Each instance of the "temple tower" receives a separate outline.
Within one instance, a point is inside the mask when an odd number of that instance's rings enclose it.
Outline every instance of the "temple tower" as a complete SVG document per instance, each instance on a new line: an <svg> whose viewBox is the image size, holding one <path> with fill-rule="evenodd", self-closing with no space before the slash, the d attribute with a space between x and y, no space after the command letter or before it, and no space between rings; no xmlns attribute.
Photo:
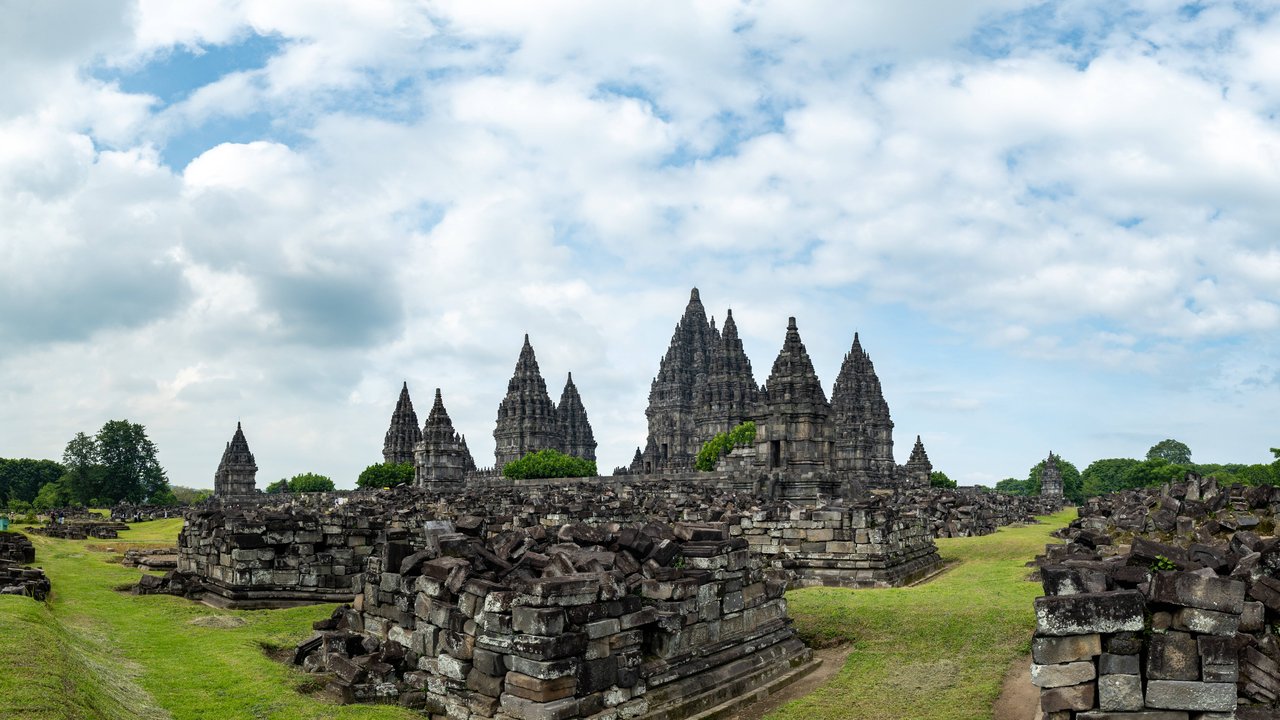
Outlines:
<svg viewBox="0 0 1280 720"><path fill-rule="evenodd" d="M750 361L744 351L731 310L729 310L718 343L712 350L706 381L695 388L694 416L696 425L693 446L694 456L704 443L719 433L728 431L739 424L754 417L759 399L759 389L755 382Z"/></svg>
<svg viewBox="0 0 1280 720"><path fill-rule="evenodd" d="M415 448L422 440L422 433L405 381L391 419L389 428L385 436L383 453L384 463L395 463L414 462Z"/></svg>
<svg viewBox="0 0 1280 720"><path fill-rule="evenodd" d="M214 483L214 496L252 495L256 493L256 473L258 469L253 455L249 448L239 421L233 437L227 444L215 474Z"/></svg>
<svg viewBox="0 0 1280 720"><path fill-rule="evenodd" d="M832 404L835 438L835 469L851 476L854 481L870 486L887 486L893 484L896 467L893 451L892 433L894 425L871 359L862 347L856 332L851 349L845 356L833 389Z"/></svg>
<svg viewBox="0 0 1280 720"><path fill-rule="evenodd" d="M559 421L564 453L587 460L595 461L597 444L583 403L570 372L556 410Z"/></svg>
<svg viewBox="0 0 1280 720"><path fill-rule="evenodd" d="M434 402L422 432L422 439L415 450L415 485L431 487L435 483L461 482L469 467L475 469L470 454L461 435L457 433L443 404L441 390L436 388Z"/></svg>
<svg viewBox="0 0 1280 720"><path fill-rule="evenodd" d="M833 435L830 419L831 409L799 333L793 316L789 321L783 347L776 359L761 396L762 413L757 417L756 462L772 470L792 468L816 470L825 465L830 457Z"/></svg>
<svg viewBox="0 0 1280 720"><path fill-rule="evenodd" d="M1041 497L1056 497L1061 498L1063 494L1063 481L1060 469L1058 465L1059 458L1051 451L1047 459L1042 463L1041 482Z"/></svg>
<svg viewBox="0 0 1280 720"><path fill-rule="evenodd" d="M903 476L901 480L904 485L911 487L927 487L930 483L930 478L932 471L932 466L919 435L918 434L910 457L903 469Z"/></svg>
<svg viewBox="0 0 1280 720"><path fill-rule="evenodd" d="M527 334L506 393L498 408L497 421L494 432L496 469L500 471L506 464L522 457L528 453L546 449L560 450L564 444L559 420L555 406L547 393L545 381L540 373L533 349Z"/></svg>
<svg viewBox="0 0 1280 720"><path fill-rule="evenodd" d="M648 430L644 460L648 472L690 469L701 446L696 439L695 401L699 387L706 382L713 352L719 344L719 334L708 320L697 289L693 287L686 309L674 332L668 349L652 382L646 414Z"/></svg>

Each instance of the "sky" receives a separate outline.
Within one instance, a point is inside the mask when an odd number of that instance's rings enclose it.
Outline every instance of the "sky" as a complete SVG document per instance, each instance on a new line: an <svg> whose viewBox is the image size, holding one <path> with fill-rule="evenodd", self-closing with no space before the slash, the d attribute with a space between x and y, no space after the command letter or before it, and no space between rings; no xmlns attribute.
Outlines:
<svg viewBox="0 0 1280 720"><path fill-rule="evenodd" d="M436 387L481 467L492 463L494 418L527 331L554 400L571 371L594 428L602 471L626 463L644 439L648 388L693 286L719 324L731 307L759 383L764 383L792 315L828 393L856 330L875 364L892 412L899 463L920 434L935 467L965 485L1023 476L1052 449L1082 469L1098 457L1139 457L1166 436L1188 443L1197 462L1270 462L1280 390L1280 9L1275 2L900 0L892 2L712 0L686 3L141 0L0 0L0 453L0 457L58 458L71 436L120 418L145 425L173 484L206 488L239 421L259 462L258 485L306 471L329 475L343 488L376 461L402 381L424 422Z"/></svg>

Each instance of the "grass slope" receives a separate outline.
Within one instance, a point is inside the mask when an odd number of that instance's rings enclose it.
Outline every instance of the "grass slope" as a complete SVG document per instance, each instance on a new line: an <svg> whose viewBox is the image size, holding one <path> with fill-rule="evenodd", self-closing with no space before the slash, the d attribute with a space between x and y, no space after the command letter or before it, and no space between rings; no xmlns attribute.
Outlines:
<svg viewBox="0 0 1280 720"><path fill-rule="evenodd" d="M844 667L829 683L806 697L795 700L768 717L781 720L826 718L964 720L989 719L1005 673L1013 659L1028 652L1034 621L1032 600L1041 594L1040 584L1026 581L1029 571L1024 565L1053 540L1048 534L1076 516L1072 509L1032 526L1003 528L995 534L977 538L942 539L937 542L944 561L957 564L940 577L919 587L854 591L831 588L811 588L788 593L790 612L805 640L827 643L851 641L855 646Z"/></svg>
<svg viewBox="0 0 1280 720"><path fill-rule="evenodd" d="M47 608L24 598L0 598L0 698L19 700L0 704L0 718L123 720L127 718L219 719L232 718L309 719L418 718L422 716L394 707L356 706L340 707L299 692L312 678L268 657L265 648L291 647L310 633L310 622L329 616L332 605L272 611L223 611L169 596L132 596L115 588L136 582L140 571L107 562L130 545L174 544L181 519L138 524L115 541L68 541L33 535L38 561L52 579L54 593ZM220 625L207 627L192 622Z"/></svg>

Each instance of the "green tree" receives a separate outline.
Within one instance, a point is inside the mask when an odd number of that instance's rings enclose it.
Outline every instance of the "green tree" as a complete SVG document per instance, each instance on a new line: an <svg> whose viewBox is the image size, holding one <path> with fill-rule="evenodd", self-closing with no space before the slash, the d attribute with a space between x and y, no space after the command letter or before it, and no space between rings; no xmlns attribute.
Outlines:
<svg viewBox="0 0 1280 720"><path fill-rule="evenodd" d="M575 477L593 477L598 474L595 462L567 455L551 449L530 453L519 459L506 464L501 472L506 477L516 479Z"/></svg>
<svg viewBox="0 0 1280 720"><path fill-rule="evenodd" d="M940 471L933 471L930 475L930 486L940 488L957 488L957 483L949 478L946 474Z"/></svg>
<svg viewBox="0 0 1280 720"><path fill-rule="evenodd" d="M1147 452L1146 459L1151 460L1162 459L1170 463L1178 465L1191 465L1191 450L1187 445L1174 439L1165 439L1152 446Z"/></svg>
<svg viewBox="0 0 1280 720"><path fill-rule="evenodd" d="M288 491L292 493L325 492L333 491L335 487L333 480L326 476L308 472L295 475L288 482Z"/></svg>
<svg viewBox="0 0 1280 720"><path fill-rule="evenodd" d="M63 482L59 481L45 484L39 491L32 505L36 510L48 510L56 508L66 507L71 504L71 495Z"/></svg>
<svg viewBox="0 0 1280 720"><path fill-rule="evenodd" d="M67 488L73 500L86 505L91 499L99 496L104 488L104 473L101 469L97 443L94 437L89 436L79 431L68 443L63 453L63 464L66 469L64 480Z"/></svg>
<svg viewBox="0 0 1280 720"><path fill-rule="evenodd" d="M1025 496L1029 494L1026 480L1022 480L1010 477L997 482L995 486L995 491L1013 495Z"/></svg>
<svg viewBox="0 0 1280 720"><path fill-rule="evenodd" d="M401 484L409 484L413 482L415 474L414 464L410 462L402 463L376 463L367 467L360 475L355 483L358 488L389 488Z"/></svg>
<svg viewBox="0 0 1280 720"><path fill-rule="evenodd" d="M750 420L735 426L731 431L718 433L705 443L697 455L695 462L695 469L702 471L713 471L720 458L730 453L735 447L748 446L754 443L756 432L756 424Z"/></svg>
<svg viewBox="0 0 1280 720"><path fill-rule="evenodd" d="M1072 503L1079 504L1083 502L1082 482L1079 470L1071 463L1060 457L1057 457L1057 466L1062 476L1064 497ZM1029 471L1025 495L1036 496L1041 493L1041 477L1044 465L1043 461L1033 466Z"/></svg>
<svg viewBox="0 0 1280 720"><path fill-rule="evenodd" d="M176 506L180 503L172 489L167 487L148 498L148 503L153 505L164 506Z"/></svg>
<svg viewBox="0 0 1280 720"><path fill-rule="evenodd" d="M147 437L144 426L124 420L112 420L105 423L95 437L99 463L104 469L104 485L101 497L113 503L123 500L139 504L169 488L167 475L158 462L156 445Z"/></svg>
<svg viewBox="0 0 1280 720"><path fill-rule="evenodd" d="M1149 487L1182 480L1191 469L1190 466L1172 463L1162 458L1156 458L1141 462L1132 468L1128 477L1129 486L1134 488Z"/></svg>
<svg viewBox="0 0 1280 720"><path fill-rule="evenodd" d="M33 501L40 489L45 485L58 480L66 470L62 465L54 461L29 459L0 459L0 507L12 500Z"/></svg>
<svg viewBox="0 0 1280 720"><path fill-rule="evenodd" d="M200 489L182 486L171 486L171 490L178 504L183 505L193 505L203 501L212 495L212 491L208 489Z"/></svg>
<svg viewBox="0 0 1280 720"><path fill-rule="evenodd" d="M1134 487L1129 479L1129 475L1134 467L1142 462L1131 458L1109 458L1096 460L1089 465L1081 474L1083 495L1089 497L1106 494Z"/></svg>
<svg viewBox="0 0 1280 720"><path fill-rule="evenodd" d="M265 491L268 494L281 494L290 492L288 479L281 479L266 486Z"/></svg>

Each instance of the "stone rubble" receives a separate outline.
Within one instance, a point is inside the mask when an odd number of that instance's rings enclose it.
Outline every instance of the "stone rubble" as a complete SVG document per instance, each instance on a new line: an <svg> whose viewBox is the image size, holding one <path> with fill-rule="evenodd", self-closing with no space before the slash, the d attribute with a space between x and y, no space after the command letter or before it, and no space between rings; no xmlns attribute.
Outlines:
<svg viewBox="0 0 1280 720"><path fill-rule="evenodd" d="M43 602L51 591L51 583L42 569L22 566L33 564L36 558L35 549L30 540L23 533L3 531L0 534L0 595L24 595Z"/></svg>

